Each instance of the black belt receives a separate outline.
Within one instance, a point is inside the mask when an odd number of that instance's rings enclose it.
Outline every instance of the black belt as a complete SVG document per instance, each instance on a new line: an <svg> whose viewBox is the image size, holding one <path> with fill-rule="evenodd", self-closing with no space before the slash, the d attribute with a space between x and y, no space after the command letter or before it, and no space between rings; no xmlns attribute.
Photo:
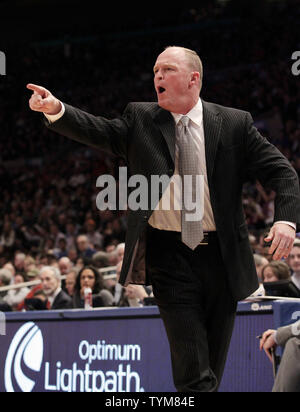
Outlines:
<svg viewBox="0 0 300 412"><path fill-rule="evenodd" d="M199 245L204 246L208 245L210 243L214 242L217 238L217 233L216 231L213 231L209 232L204 232L203 235L204 235L203 239L199 244Z"/></svg>
<svg viewBox="0 0 300 412"><path fill-rule="evenodd" d="M174 231L162 230L155 228L148 224L148 226L149 230L153 231L158 235L175 238L175 239L180 240L181 240L181 232ZM199 246L206 246L210 244L211 243L213 243L218 239L216 231L211 231L207 232L207 231L203 233L203 237L204 236L202 240L199 244Z"/></svg>

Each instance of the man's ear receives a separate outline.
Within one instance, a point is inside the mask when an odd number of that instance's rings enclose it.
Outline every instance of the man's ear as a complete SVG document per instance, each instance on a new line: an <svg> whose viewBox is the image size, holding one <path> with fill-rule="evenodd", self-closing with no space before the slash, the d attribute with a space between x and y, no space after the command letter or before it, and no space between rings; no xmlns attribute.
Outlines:
<svg viewBox="0 0 300 412"><path fill-rule="evenodd" d="M195 85L199 86L200 84L200 73L196 71L194 72L192 72L191 75L190 85L191 87Z"/></svg>

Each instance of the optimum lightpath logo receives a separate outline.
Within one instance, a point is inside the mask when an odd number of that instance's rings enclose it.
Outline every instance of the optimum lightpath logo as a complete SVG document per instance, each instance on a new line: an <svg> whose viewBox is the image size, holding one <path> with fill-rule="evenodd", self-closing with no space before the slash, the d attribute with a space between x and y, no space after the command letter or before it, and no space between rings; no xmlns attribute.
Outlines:
<svg viewBox="0 0 300 412"><path fill-rule="evenodd" d="M21 327L17 332L14 337L9 348L5 364L4 376L5 384L5 388L7 392L32 392L37 381L43 359L44 345L42 333L38 327L32 322L28 322Z"/></svg>

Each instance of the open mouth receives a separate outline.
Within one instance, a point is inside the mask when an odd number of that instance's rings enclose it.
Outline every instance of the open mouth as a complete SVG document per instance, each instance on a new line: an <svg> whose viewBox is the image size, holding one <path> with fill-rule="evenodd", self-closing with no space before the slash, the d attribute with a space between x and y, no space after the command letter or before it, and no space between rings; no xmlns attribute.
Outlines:
<svg viewBox="0 0 300 412"><path fill-rule="evenodd" d="M158 87L158 94L163 94L166 90L166 89L162 87Z"/></svg>

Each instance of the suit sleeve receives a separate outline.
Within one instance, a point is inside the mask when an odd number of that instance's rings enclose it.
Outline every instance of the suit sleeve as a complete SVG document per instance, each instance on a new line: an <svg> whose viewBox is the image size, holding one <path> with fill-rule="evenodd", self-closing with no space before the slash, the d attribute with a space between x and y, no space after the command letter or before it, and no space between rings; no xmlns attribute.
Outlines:
<svg viewBox="0 0 300 412"><path fill-rule="evenodd" d="M276 338L278 345L282 346L286 346L285 345L289 339L293 337L297 337L300 342L300 321L299 321L295 323L278 329Z"/></svg>
<svg viewBox="0 0 300 412"><path fill-rule="evenodd" d="M250 114L246 113L245 123L246 177L258 179L264 187L272 189L276 192L275 207L275 216L274 221L287 221L297 223L297 229L300 230L300 201L299 180L297 174L289 162L280 151L265 138L261 135L253 124L253 120Z"/></svg>
<svg viewBox="0 0 300 412"><path fill-rule="evenodd" d="M45 119L46 126L51 130L63 135L76 141L87 145L97 149L103 150L111 154L122 157L126 160L127 158L127 147L128 137L131 125L132 113L130 109L130 105L128 105L122 117L111 120L109 120L103 117L98 117L90 114L64 103L65 109L64 115L58 120L52 123Z"/></svg>

